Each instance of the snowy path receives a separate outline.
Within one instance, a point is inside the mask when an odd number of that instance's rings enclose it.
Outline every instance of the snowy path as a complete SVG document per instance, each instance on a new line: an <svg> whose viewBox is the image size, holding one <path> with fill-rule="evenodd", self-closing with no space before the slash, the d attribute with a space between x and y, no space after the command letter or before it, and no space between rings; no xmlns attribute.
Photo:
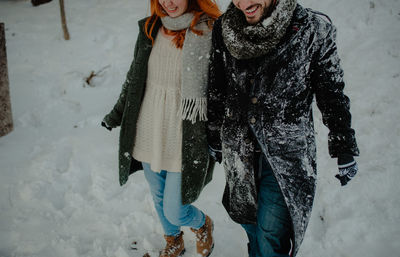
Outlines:
<svg viewBox="0 0 400 257"><path fill-rule="evenodd" d="M133 47L138 30L136 22L148 12L146 0L105 0L65 1L71 40L66 42L62 38L57 0L34 9L28 0L0 0L0 21L5 23L6 30L8 63L15 131L0 139L0 257L65 257L136 257L148 252L154 257L163 245L162 230L155 213L147 185L141 172L133 175L125 187L118 185L117 166L118 129L109 132L98 125L102 118L110 109L117 98L132 57ZM338 28L338 44L347 83L346 92L352 100L353 122L362 156L358 158L360 173L347 187L341 188L334 177L336 170L335 160L329 159L327 151L327 130L321 123L319 111L315 110L318 150L319 183L312 218L298 257L375 257L400 255L400 190L399 184L400 114L399 100L400 94L400 0L330 0L326 1L302 0L302 4L328 13ZM246 234L229 219L221 204L221 199L225 181L222 168L217 166L213 182L208 185L196 204L214 219L216 244L212 257L246 257ZM194 235L185 228L186 257L195 257ZM102 76L94 78L94 87L84 86L84 77L105 67ZM129 243L138 241L138 250L129 250ZM226 6L229 0L220 0L221 6Z"/></svg>

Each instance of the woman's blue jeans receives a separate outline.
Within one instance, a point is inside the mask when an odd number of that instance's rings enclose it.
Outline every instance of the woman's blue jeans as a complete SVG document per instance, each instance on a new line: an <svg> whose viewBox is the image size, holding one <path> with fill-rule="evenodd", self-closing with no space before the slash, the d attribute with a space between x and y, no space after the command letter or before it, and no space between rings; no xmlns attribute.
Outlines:
<svg viewBox="0 0 400 257"><path fill-rule="evenodd" d="M182 205L181 196L181 173L175 172L170 172L163 170L160 172L156 172L152 171L149 164L142 162L145 177L149 184L155 207L166 236L176 236L181 232L180 226L188 226L195 229L198 229L204 225L205 221L205 214L192 205Z"/></svg>
<svg viewBox="0 0 400 257"><path fill-rule="evenodd" d="M289 253L291 248L292 225L290 215L279 186L274 175L270 165L262 153L261 153L255 166L258 170L258 180L259 184L257 222L256 224L241 224L245 230L249 239L249 257L289 257Z"/></svg>

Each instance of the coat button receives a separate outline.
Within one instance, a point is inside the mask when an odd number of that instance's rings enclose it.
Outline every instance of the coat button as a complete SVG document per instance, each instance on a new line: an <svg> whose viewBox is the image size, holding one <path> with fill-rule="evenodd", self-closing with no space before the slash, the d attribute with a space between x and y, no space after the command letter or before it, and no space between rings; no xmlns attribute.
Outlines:
<svg viewBox="0 0 400 257"><path fill-rule="evenodd" d="M248 138L247 138L244 140L246 144L250 144L251 142L252 141Z"/></svg>
<svg viewBox="0 0 400 257"><path fill-rule="evenodd" d="M254 79L250 79L250 83L253 84L254 84L255 80Z"/></svg>
<svg viewBox="0 0 400 257"><path fill-rule="evenodd" d="M249 121L250 121L251 125L252 124L256 123L256 118L255 117L251 117Z"/></svg>
<svg viewBox="0 0 400 257"><path fill-rule="evenodd" d="M254 104L256 104L258 101L257 97L252 97L251 99L251 103Z"/></svg>

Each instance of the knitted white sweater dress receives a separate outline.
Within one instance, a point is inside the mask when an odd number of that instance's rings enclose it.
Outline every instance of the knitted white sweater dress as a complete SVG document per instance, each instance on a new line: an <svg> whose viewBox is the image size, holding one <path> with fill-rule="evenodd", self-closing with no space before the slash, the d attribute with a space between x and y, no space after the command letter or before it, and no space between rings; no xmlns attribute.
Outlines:
<svg viewBox="0 0 400 257"><path fill-rule="evenodd" d="M179 110L181 99L181 83L182 49L177 49L170 39L164 37L160 31L157 36L148 61L148 70L146 86L144 97L141 107L138 120L133 152L133 156L136 160L149 163L152 170L158 172L162 170L166 170L170 172L181 172L182 154L182 122Z"/></svg>

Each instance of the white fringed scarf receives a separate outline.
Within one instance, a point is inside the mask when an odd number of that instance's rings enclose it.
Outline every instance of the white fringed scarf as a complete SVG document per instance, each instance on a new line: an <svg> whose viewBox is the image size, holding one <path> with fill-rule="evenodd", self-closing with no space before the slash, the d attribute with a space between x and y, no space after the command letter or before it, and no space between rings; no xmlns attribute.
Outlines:
<svg viewBox="0 0 400 257"><path fill-rule="evenodd" d="M195 123L197 118L201 121L207 121L207 85L208 77L209 55L211 47L211 35L210 30L207 24L208 17L200 19L199 23L196 25L196 29L203 31L202 37L194 33L190 29L190 25L194 17L193 13L186 13L178 17L174 18L167 16L161 18L163 26L172 31L187 29L182 51L182 61L181 92L181 101L180 112L183 120L189 120Z"/></svg>

